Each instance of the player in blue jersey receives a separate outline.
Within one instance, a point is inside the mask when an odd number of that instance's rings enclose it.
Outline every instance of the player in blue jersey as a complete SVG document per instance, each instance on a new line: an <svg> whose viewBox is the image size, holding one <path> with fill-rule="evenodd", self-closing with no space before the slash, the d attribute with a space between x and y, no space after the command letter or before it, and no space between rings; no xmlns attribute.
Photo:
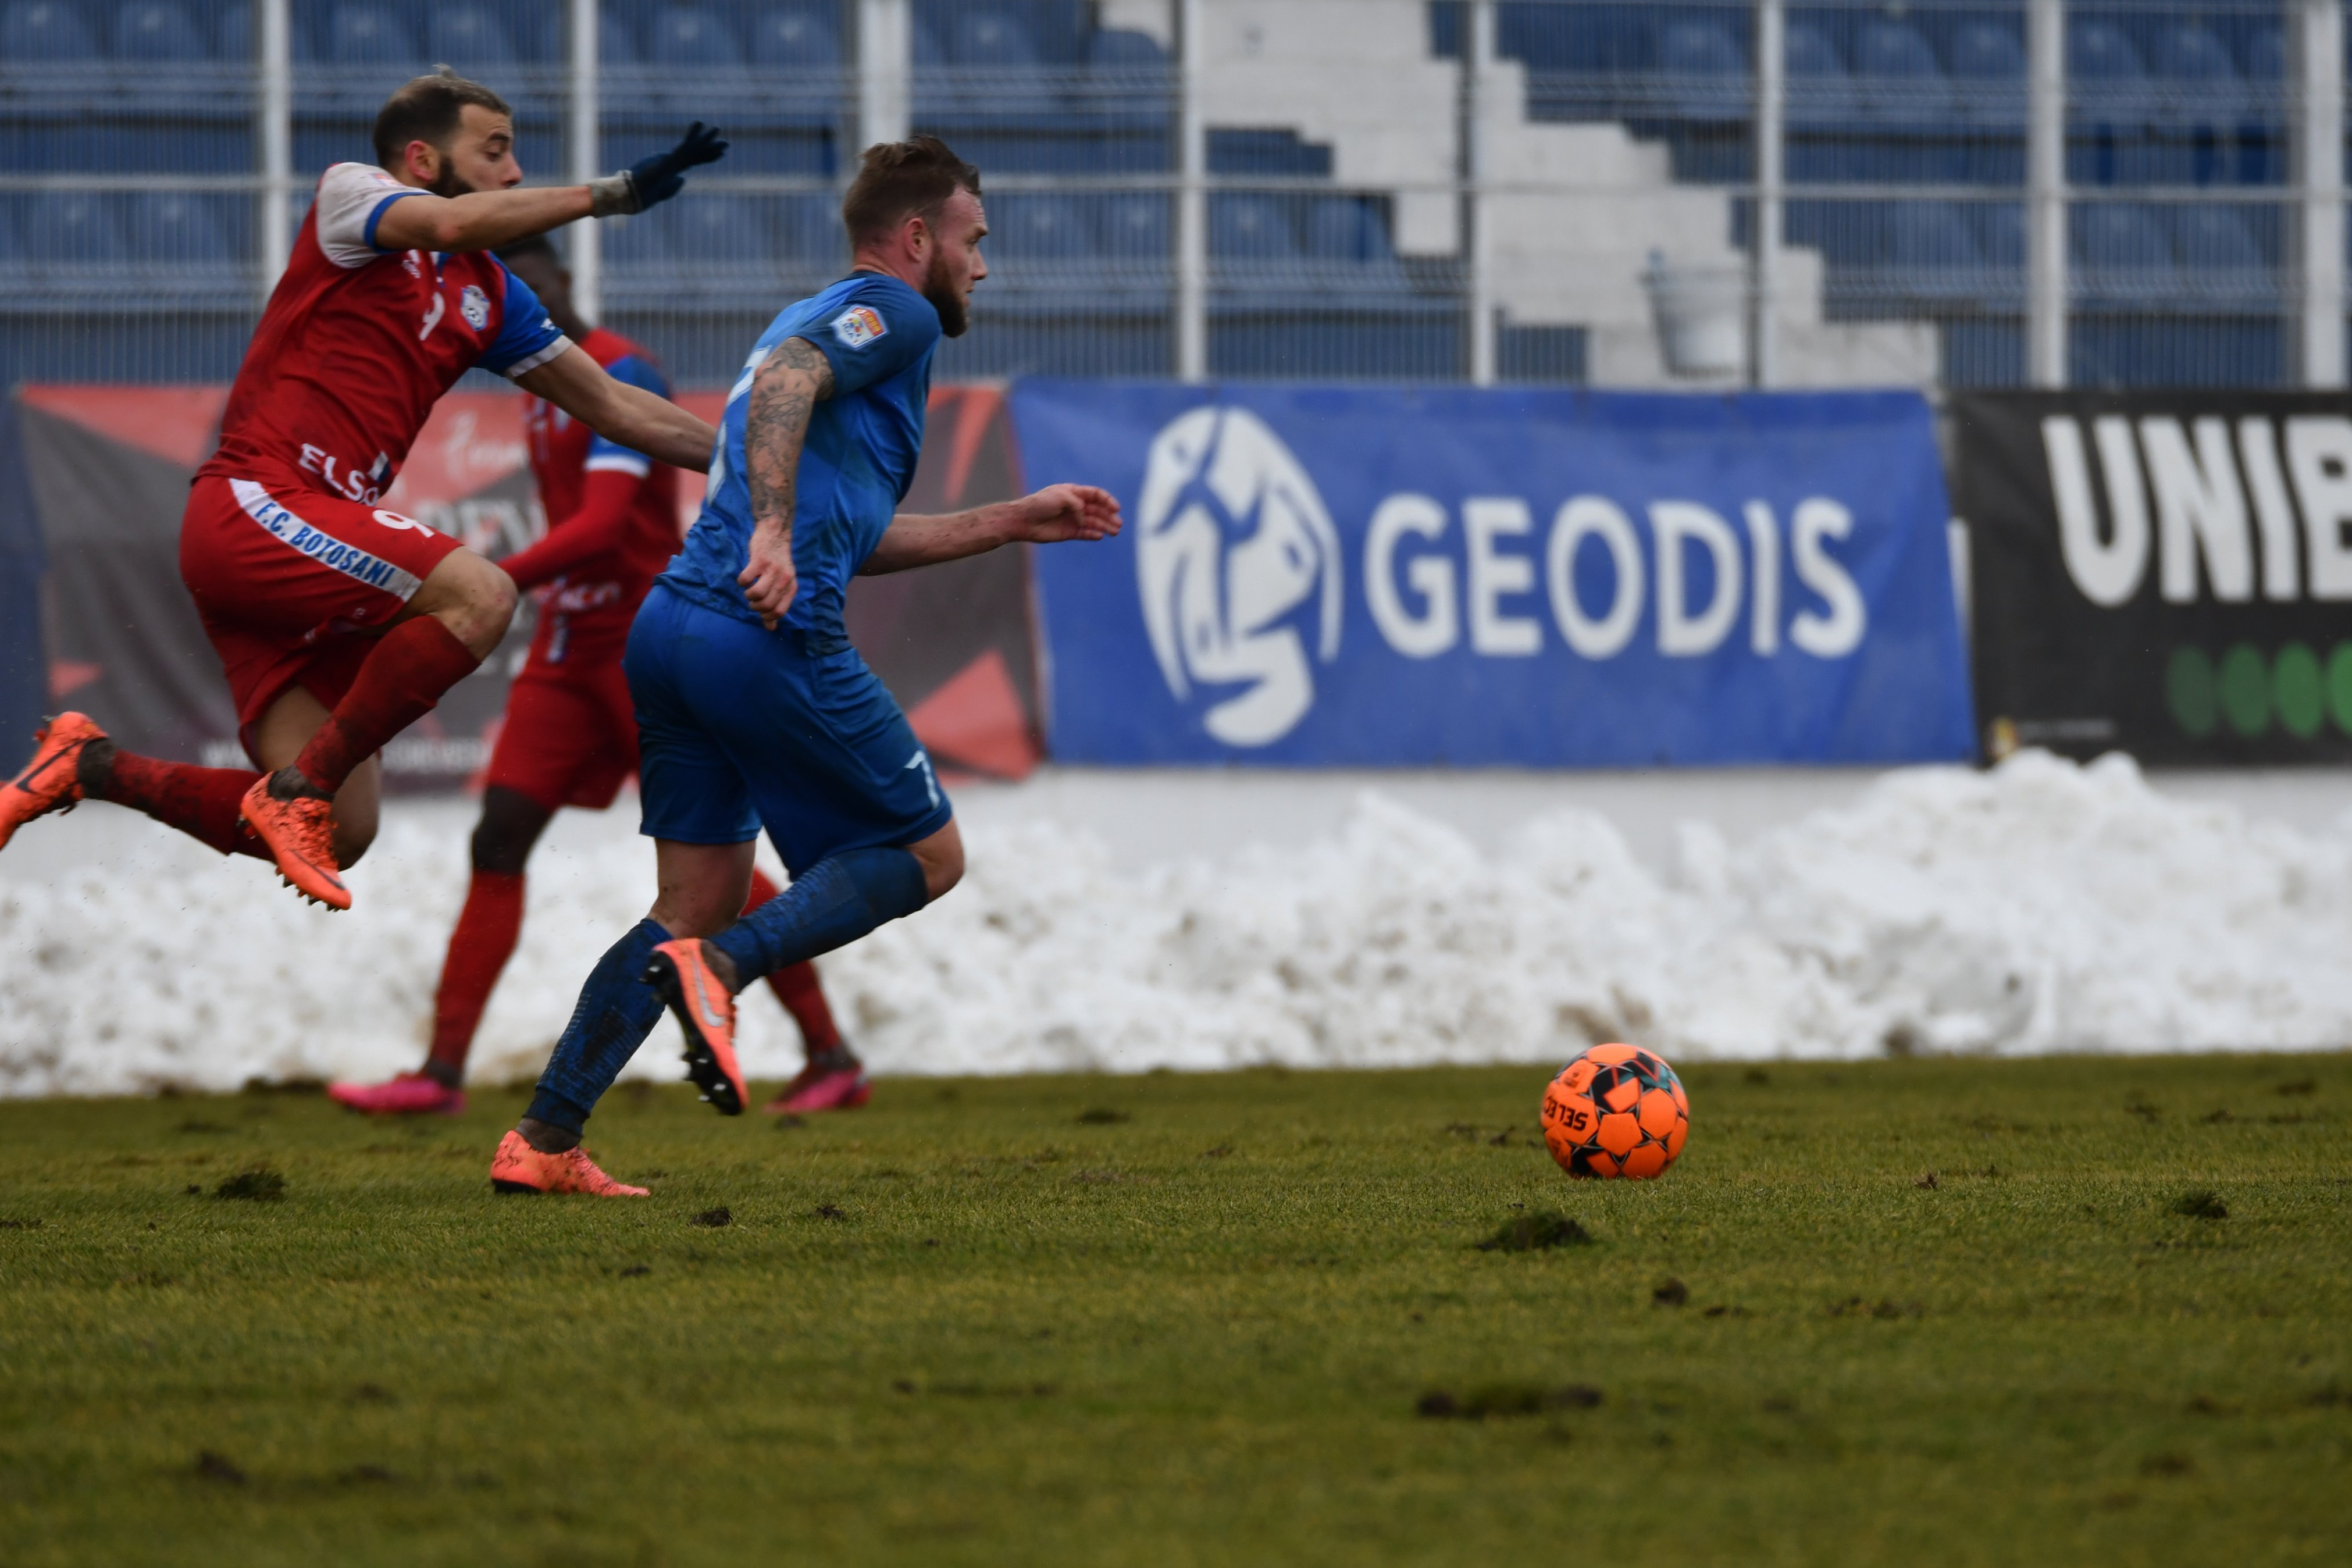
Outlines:
<svg viewBox="0 0 2352 1568"><path fill-rule="evenodd" d="M499 1143L490 1172L497 1191L644 1195L600 1172L578 1145L592 1109L668 1006L685 1027L688 1075L722 1112L740 1115L746 1097L733 1047L735 994L758 977L837 948L947 892L962 875L963 851L948 801L901 711L846 639L842 618L848 577L942 563L1011 543L1105 539L1119 531L1117 501L1096 488L1058 484L1016 500L944 516L895 515L916 471L936 342L965 331L971 290L988 272L977 247L987 231L977 171L933 137L868 148L843 207L855 254L850 276L782 312L756 343L728 398L700 518L636 616L624 660L640 732L642 831L657 841L658 890L651 912L594 966L524 1118ZM786 891L739 921L763 826L793 878Z"/></svg>

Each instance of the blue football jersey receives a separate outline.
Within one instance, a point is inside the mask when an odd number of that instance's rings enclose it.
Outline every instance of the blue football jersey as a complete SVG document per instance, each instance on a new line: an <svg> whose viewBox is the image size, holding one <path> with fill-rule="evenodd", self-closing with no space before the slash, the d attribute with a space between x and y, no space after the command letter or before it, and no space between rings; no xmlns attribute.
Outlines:
<svg viewBox="0 0 2352 1568"><path fill-rule="evenodd" d="M845 587L859 565L876 548L913 479L921 447L932 360L940 331L937 311L919 293L894 277L859 272L782 311L759 340L728 395L700 515L660 582L697 602L741 618L758 621L737 580L747 562L753 521L745 474L745 419L753 378L772 352L796 336L818 347L833 367L834 393L813 412L796 477L793 554L799 586L785 624L815 634L842 634Z"/></svg>

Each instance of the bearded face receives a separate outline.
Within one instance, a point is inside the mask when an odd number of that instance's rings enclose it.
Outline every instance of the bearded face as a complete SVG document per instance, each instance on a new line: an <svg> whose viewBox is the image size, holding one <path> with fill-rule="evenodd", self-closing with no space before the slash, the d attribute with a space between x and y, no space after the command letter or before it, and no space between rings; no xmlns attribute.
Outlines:
<svg viewBox="0 0 2352 1568"><path fill-rule="evenodd" d="M924 298L934 306L940 321L942 335L949 338L961 337L969 328L969 313L966 300L949 267L943 247L934 247L921 292Z"/></svg>

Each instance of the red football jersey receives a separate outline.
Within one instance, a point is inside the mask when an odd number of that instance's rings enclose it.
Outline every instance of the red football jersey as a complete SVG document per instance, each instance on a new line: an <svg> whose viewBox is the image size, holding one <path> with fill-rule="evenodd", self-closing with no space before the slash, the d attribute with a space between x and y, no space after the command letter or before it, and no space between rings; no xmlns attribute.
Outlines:
<svg viewBox="0 0 2352 1568"><path fill-rule="evenodd" d="M372 504L389 486L438 397L475 365L516 377L559 356L568 345L533 294L490 253L387 252L375 246L376 225L394 202L422 194L373 165L336 163L323 174L284 274L272 293L226 405L219 448L198 472L229 478L273 478Z"/></svg>
<svg viewBox="0 0 2352 1568"><path fill-rule="evenodd" d="M587 474L607 470L641 478L619 545L581 563L550 583L541 601L530 658L537 664L583 666L619 659L636 610L677 545L677 470L610 441L541 399L525 395L524 421L530 461L551 527L580 510ZM600 326L579 345L615 379L667 398L669 385L649 356L628 340Z"/></svg>

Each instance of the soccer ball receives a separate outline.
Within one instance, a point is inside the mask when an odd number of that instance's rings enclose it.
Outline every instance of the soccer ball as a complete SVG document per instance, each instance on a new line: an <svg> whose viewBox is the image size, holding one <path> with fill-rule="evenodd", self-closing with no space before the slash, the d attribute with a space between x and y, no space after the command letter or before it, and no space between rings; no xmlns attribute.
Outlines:
<svg viewBox="0 0 2352 1568"><path fill-rule="evenodd" d="M1593 1045L1569 1063L1547 1088L1541 1113L1542 1131L1555 1161L1572 1176L1648 1178L1661 1174L1681 1152L1688 1130L1687 1095L1670 1065L1653 1052L1622 1044Z"/></svg>

